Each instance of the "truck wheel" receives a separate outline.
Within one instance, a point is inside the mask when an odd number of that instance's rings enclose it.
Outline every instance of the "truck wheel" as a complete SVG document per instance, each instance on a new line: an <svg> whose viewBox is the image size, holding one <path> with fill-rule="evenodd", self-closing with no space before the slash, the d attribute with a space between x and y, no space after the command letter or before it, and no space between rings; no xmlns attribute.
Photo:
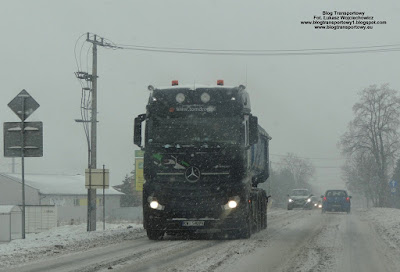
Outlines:
<svg viewBox="0 0 400 272"><path fill-rule="evenodd" d="M256 216L255 228L255 232L259 232L262 228L263 217L262 214L262 205L261 200L260 198L257 202L256 210L257 218Z"/></svg>
<svg viewBox="0 0 400 272"><path fill-rule="evenodd" d="M250 237L252 233L253 221L252 211L250 208L247 212L247 217L246 215L247 220L244 223L244 227L239 230L238 233L238 238L245 239L251 238Z"/></svg>
<svg viewBox="0 0 400 272"><path fill-rule="evenodd" d="M261 222L262 226L261 229L266 229L267 227L267 208L265 204L266 203L262 203L264 204L262 208L262 224Z"/></svg>
<svg viewBox="0 0 400 272"><path fill-rule="evenodd" d="M147 235L150 240L160 240L162 239L164 235L164 231L153 230L149 230L149 228L147 231Z"/></svg>
<svg viewBox="0 0 400 272"><path fill-rule="evenodd" d="M243 228L239 230L239 234L238 237L242 239L246 239L250 238L251 234L251 222L246 222L246 226Z"/></svg>

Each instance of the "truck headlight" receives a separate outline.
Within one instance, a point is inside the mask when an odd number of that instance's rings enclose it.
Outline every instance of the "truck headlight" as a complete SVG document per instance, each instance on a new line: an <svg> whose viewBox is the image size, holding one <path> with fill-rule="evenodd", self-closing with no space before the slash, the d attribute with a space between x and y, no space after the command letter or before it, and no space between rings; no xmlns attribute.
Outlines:
<svg viewBox="0 0 400 272"><path fill-rule="evenodd" d="M308 200L307 198L307 202L311 202L311 201L310 197Z"/></svg>
<svg viewBox="0 0 400 272"><path fill-rule="evenodd" d="M237 196L230 198L228 202L226 203L228 204L222 205L222 207L225 211L226 210L233 209L237 207L240 201L240 198Z"/></svg>
<svg viewBox="0 0 400 272"><path fill-rule="evenodd" d="M154 209L157 209L159 207L159 203L156 201L154 200L150 202L150 207Z"/></svg>
<svg viewBox="0 0 400 272"><path fill-rule="evenodd" d="M150 208L157 210L164 210L165 206L161 205L157 200L157 199L153 197L149 197L148 200Z"/></svg>
<svg viewBox="0 0 400 272"><path fill-rule="evenodd" d="M289 198L288 202L290 203L294 201L293 200Z"/></svg>
<svg viewBox="0 0 400 272"><path fill-rule="evenodd" d="M238 203L234 200L230 200L228 203L228 207L232 209L237 207Z"/></svg>

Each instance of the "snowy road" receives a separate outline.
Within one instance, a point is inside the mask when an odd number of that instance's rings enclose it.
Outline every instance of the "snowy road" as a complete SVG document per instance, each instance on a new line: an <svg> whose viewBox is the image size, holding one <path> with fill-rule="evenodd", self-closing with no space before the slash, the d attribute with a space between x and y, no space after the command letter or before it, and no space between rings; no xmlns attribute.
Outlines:
<svg viewBox="0 0 400 272"><path fill-rule="evenodd" d="M43 260L38 259L28 265L13 268L9 268L3 271L81 271L85 272L100 271L134 271L267 271L367 271L397 271L400 266L398 243L391 243L383 228L375 228L374 221L375 217L369 218L362 212L349 214L334 213L322 214L316 210L311 211L295 210L291 211L281 210L271 210L268 215L268 229L253 235L249 240L185 240L167 236L163 241L149 241L142 232L106 246L101 245L82 251L68 253L55 257L47 257Z"/></svg>

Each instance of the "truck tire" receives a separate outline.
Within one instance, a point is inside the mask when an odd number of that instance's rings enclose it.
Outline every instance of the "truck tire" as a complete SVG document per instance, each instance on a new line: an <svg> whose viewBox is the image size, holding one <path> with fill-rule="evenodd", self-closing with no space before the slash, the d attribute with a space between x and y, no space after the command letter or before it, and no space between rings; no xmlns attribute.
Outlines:
<svg viewBox="0 0 400 272"><path fill-rule="evenodd" d="M247 217L246 215L247 220L244 222L244 226L238 232L238 238L243 239L249 239L252 233L253 221L252 211L250 206L249 209L247 211Z"/></svg>
<svg viewBox="0 0 400 272"><path fill-rule="evenodd" d="M147 229L147 235L150 240L160 240L162 239L164 235L164 231L152 230Z"/></svg>
<svg viewBox="0 0 400 272"><path fill-rule="evenodd" d="M261 229L266 229L267 227L267 208L265 198L262 202L262 207L261 212L262 214Z"/></svg>
<svg viewBox="0 0 400 272"><path fill-rule="evenodd" d="M238 238L245 239L246 239L250 238L251 234L251 222L246 222L246 226L243 228L239 230L239 233Z"/></svg>
<svg viewBox="0 0 400 272"><path fill-rule="evenodd" d="M259 232L262 228L262 217L261 202L261 198L257 198L256 209L255 231L253 232Z"/></svg>

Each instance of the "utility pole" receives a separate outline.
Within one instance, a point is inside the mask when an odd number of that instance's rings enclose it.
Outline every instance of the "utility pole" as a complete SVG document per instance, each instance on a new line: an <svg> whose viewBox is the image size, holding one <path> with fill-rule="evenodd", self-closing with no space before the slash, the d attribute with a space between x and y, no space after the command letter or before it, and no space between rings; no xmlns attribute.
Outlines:
<svg viewBox="0 0 400 272"><path fill-rule="evenodd" d="M95 34L93 40L91 40L88 32L86 41L93 44L92 77L92 85L91 120L91 144L90 169L96 169L97 157L97 44L103 45L103 39L99 42L97 41L97 37ZM89 213L88 215L89 219L89 223L88 227L89 231L96 231L96 189L88 188L88 201Z"/></svg>
<svg viewBox="0 0 400 272"><path fill-rule="evenodd" d="M84 90L91 90L91 121L79 120L75 120L78 122L91 122L90 139L90 143L88 143L88 153L89 179L88 200L87 231L96 231L96 189L91 189L92 169L97 169L97 77L97 46L107 47L112 48L120 48L104 42L104 38L98 37L97 35L93 35L91 39L90 34L91 33L87 33L86 41L93 44L92 51L93 56L92 59L92 75L85 72L79 71L75 73L78 79L82 79L87 81L91 81L92 89L84 88Z"/></svg>

